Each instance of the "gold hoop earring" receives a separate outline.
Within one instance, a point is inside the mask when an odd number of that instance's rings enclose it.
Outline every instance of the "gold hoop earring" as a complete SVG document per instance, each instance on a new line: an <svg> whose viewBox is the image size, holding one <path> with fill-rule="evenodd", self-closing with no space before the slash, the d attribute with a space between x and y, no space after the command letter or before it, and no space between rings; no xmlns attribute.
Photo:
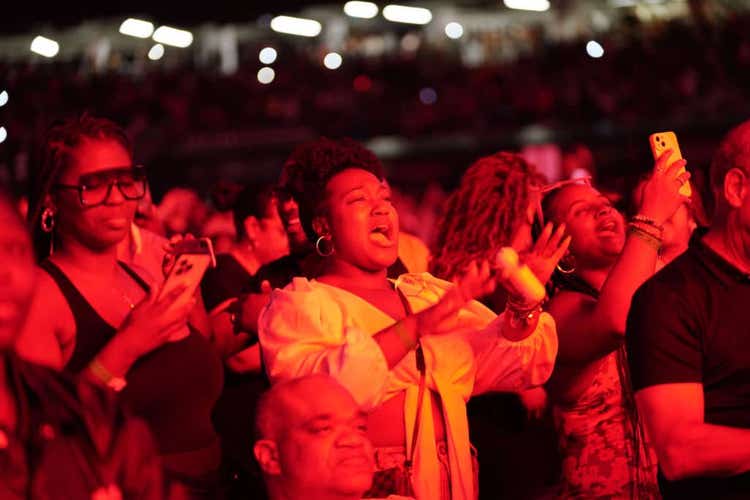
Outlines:
<svg viewBox="0 0 750 500"><path fill-rule="evenodd" d="M315 245L316 253L320 256L325 258L333 255L334 251L333 245L330 242L332 237L328 236L321 236L316 240ZM330 246L329 250L327 252L321 249L321 243L326 240Z"/></svg>
<svg viewBox="0 0 750 500"><path fill-rule="evenodd" d="M564 262L562 260L556 265L556 269L561 273L565 275L569 275L574 273L576 270L575 262L574 264L568 268L566 268L560 265ZM570 259L574 261L574 257L570 254Z"/></svg>
<svg viewBox="0 0 750 500"><path fill-rule="evenodd" d="M43 212L41 216L40 223L42 231L46 233L50 233L54 230L55 224L55 212L51 207L46 207Z"/></svg>

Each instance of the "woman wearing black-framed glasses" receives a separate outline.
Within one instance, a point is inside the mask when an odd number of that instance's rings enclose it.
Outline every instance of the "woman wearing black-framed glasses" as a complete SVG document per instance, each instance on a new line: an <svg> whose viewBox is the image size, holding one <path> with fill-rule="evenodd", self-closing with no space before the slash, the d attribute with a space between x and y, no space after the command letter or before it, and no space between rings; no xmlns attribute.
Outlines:
<svg viewBox="0 0 750 500"><path fill-rule="evenodd" d="M39 287L32 304L30 319L19 342L19 350L28 357L52 367L83 376L119 392L121 401L149 424L155 436L170 488L181 498L215 498L220 452L210 416L222 385L221 362L206 338L186 324L192 305L171 307L177 295L156 299L159 279L117 259L117 246L129 235L139 199L147 192L144 168L134 165L128 139L116 123L85 115L51 126L46 138L43 158L30 194L29 219L40 264Z"/></svg>

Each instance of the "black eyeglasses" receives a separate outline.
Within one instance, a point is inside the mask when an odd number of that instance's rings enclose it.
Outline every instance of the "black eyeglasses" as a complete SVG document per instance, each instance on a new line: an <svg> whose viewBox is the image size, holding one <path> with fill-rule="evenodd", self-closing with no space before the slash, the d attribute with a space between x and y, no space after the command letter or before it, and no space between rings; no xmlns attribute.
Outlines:
<svg viewBox="0 0 750 500"><path fill-rule="evenodd" d="M120 167L82 175L79 180L79 184L74 185L64 184L55 184L54 187L58 189L69 189L78 191L81 205L87 207L94 207L104 204L108 199L115 184L125 200L139 200L145 196L147 183L144 167L139 165L132 167Z"/></svg>

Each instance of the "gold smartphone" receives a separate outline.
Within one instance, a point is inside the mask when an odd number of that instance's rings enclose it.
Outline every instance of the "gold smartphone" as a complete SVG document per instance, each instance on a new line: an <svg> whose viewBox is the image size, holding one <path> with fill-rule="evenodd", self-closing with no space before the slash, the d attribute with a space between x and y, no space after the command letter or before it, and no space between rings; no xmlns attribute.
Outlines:
<svg viewBox="0 0 750 500"><path fill-rule="evenodd" d="M182 240L174 245L175 262L164 282L158 296L159 299L178 287L184 286L185 290L171 307L182 305L192 298L196 291L206 270L210 267L215 267L216 263L214 252L210 239L206 238Z"/></svg>
<svg viewBox="0 0 750 500"><path fill-rule="evenodd" d="M670 149L672 150L669 160L670 165L678 160L683 159L677 139L676 134L672 131L653 133L649 137L649 141L654 159L658 159L665 150ZM688 180L681 187L679 191L680 194L687 197L691 196L692 190ZM679 172L680 175L687 170L683 167Z"/></svg>

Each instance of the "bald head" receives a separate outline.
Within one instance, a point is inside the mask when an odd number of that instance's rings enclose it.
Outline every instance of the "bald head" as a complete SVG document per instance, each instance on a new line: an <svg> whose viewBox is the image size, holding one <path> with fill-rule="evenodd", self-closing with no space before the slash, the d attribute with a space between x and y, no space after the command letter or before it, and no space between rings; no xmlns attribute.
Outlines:
<svg viewBox="0 0 750 500"><path fill-rule="evenodd" d="M331 377L323 374L314 374L281 382L275 385L261 396L258 403L256 414L256 439L267 439L276 440L281 437L280 433L305 416L314 414L316 411L325 412L325 407L334 402L341 404L345 407L357 408L357 404L347 390Z"/></svg>
<svg viewBox="0 0 750 500"><path fill-rule="evenodd" d="M257 440L254 446L254 454L263 472L271 499L281 498L338 499L350 498L358 500L371 484L374 467L372 447L367 437L367 417L346 389L331 377L324 375L312 375L279 383L262 396L259 402L256 417Z"/></svg>

